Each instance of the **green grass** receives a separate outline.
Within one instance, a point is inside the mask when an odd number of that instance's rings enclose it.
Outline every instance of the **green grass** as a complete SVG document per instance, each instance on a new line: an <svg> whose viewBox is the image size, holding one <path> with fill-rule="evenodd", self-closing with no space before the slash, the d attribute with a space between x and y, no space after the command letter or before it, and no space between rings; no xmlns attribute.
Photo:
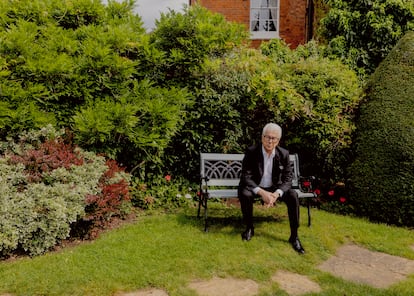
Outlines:
<svg viewBox="0 0 414 296"><path fill-rule="evenodd" d="M255 236L250 242L243 242L239 233L243 230L239 208L228 208L224 210L220 207L211 209L210 213L215 216L207 234L203 230L203 221L196 218L196 208L182 209L179 213L143 216L138 217L136 222L106 233L96 240L34 258L21 258L16 260L0 262L0 293L10 293L14 295L113 295L122 291L131 292L143 288L155 287L166 290L171 295L195 295L193 291L187 288L188 283L196 279L209 279L215 276L224 277L248 278L257 281L260 286L260 295L288 295L281 290L270 279L274 273L281 269L302 274L317 282L324 291L318 295L412 295L414 288L414 274L404 281L385 289L377 289L364 285L354 284L320 271L317 266L334 254L337 248L346 243L353 242L369 249L407 258L414 259L414 252L411 247L414 243L414 235L412 230L371 223L364 220L336 215L313 209L313 224L309 229L307 225L305 209L302 210L302 224L299 230L300 237L307 253L301 256L295 253L287 242L289 235L289 228L285 205L281 205L273 209L265 210L255 209L257 217Z"/></svg>

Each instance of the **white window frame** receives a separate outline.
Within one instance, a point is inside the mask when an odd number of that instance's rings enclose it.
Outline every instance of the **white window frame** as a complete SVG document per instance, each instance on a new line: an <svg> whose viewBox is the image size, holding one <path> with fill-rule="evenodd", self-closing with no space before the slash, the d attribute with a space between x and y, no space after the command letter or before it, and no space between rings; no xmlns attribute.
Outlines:
<svg viewBox="0 0 414 296"><path fill-rule="evenodd" d="M249 28L251 36L251 39L268 39L279 38L279 24L280 4L280 0L250 0L250 11Z"/></svg>

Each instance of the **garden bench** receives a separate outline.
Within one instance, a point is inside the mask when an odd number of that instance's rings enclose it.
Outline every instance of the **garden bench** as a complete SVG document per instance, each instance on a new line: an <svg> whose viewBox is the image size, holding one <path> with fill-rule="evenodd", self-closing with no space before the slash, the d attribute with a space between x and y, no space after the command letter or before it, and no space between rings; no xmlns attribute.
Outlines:
<svg viewBox="0 0 414 296"><path fill-rule="evenodd" d="M208 200L212 198L238 198L237 188L239 184L244 154L200 153L200 188L198 194L199 203L198 206L198 218L200 218L201 208L204 208L205 231L209 230L207 221L208 215ZM307 212L308 216L308 226L311 226L311 218L310 209L311 199L317 196L312 190L311 186L312 182L308 178L304 178L300 175L299 166L299 158L297 154L290 154L290 160L293 165L293 171L292 188L297 192L300 199L306 199ZM302 186L305 180L307 186Z"/></svg>

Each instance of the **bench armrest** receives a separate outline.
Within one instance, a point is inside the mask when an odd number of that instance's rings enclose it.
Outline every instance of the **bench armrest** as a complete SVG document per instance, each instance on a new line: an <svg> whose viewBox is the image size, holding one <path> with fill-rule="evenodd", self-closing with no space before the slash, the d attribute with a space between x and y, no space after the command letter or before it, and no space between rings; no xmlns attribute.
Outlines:
<svg viewBox="0 0 414 296"><path fill-rule="evenodd" d="M312 176L300 176L298 179L298 188L303 192L313 192L314 187L316 179L316 177Z"/></svg>

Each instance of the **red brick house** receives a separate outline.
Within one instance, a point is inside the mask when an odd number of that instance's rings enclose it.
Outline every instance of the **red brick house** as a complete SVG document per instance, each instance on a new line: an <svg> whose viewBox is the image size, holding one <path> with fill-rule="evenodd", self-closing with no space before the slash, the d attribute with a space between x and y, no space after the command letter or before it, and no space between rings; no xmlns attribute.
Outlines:
<svg viewBox="0 0 414 296"><path fill-rule="evenodd" d="M257 47L262 41L277 38L283 39L291 48L295 48L299 45L307 42L312 38L313 0L189 0L189 4L193 5L197 3L210 10L217 13L223 14L228 21L234 21L244 24L251 34L252 46Z"/></svg>

